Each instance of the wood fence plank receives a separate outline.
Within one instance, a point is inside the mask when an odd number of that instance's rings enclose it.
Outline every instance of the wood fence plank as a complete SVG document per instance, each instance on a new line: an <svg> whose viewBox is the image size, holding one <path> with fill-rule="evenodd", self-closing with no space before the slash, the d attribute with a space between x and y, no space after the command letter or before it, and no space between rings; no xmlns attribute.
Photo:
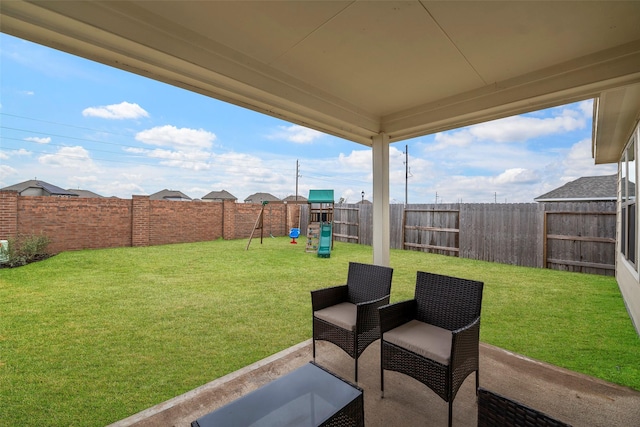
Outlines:
<svg viewBox="0 0 640 427"><path fill-rule="evenodd" d="M448 255L454 254L460 257L516 265L542 268L546 267L574 271L612 275L611 267L615 262L616 202L564 202L560 203L423 204L406 205L390 204L390 248L422 250ZM334 227L336 239L351 242L356 241L361 244L372 245L372 204L357 204L335 206Z"/></svg>

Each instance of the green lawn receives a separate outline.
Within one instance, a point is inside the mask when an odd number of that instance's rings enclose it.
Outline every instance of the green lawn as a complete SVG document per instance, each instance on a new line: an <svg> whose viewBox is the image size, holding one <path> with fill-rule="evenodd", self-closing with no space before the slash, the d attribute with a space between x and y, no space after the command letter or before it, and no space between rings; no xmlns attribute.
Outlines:
<svg viewBox="0 0 640 427"><path fill-rule="evenodd" d="M369 246L338 243L328 260L304 252L304 244L291 245L288 238L267 238L262 245L255 238L247 252L245 240L69 252L17 269L0 269L0 425L99 426L111 423L173 397L311 337L310 289L345 283L348 261L372 262L372 252ZM390 262L394 270L391 302L412 297L417 269L485 281L481 340L535 358L640 390L640 341L630 322L614 278L519 267L393 249Z"/></svg>

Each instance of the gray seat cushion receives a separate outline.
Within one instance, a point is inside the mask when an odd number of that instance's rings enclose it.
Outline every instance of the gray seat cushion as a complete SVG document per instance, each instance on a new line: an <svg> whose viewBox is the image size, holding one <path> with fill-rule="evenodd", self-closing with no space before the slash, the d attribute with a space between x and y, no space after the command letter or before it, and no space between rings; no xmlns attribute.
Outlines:
<svg viewBox="0 0 640 427"><path fill-rule="evenodd" d="M412 320L383 334L383 339L388 342L446 366L449 366L452 341L452 335L451 331L439 327L415 320Z"/></svg>
<svg viewBox="0 0 640 427"><path fill-rule="evenodd" d="M357 305L350 303L344 302L314 312L315 317L344 329L352 331L355 331L357 314Z"/></svg>

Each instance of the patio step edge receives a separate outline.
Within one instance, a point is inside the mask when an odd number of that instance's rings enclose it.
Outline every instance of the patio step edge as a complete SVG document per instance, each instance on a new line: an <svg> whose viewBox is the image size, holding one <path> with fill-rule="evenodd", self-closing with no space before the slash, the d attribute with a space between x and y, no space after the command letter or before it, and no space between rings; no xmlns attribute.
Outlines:
<svg viewBox="0 0 640 427"><path fill-rule="evenodd" d="M309 339L258 361L233 372L223 376L192 390L125 418L108 425L107 427L126 427L134 425L172 408L194 399L195 397L208 392L251 372L256 371L276 361L301 350L311 345L312 340Z"/></svg>

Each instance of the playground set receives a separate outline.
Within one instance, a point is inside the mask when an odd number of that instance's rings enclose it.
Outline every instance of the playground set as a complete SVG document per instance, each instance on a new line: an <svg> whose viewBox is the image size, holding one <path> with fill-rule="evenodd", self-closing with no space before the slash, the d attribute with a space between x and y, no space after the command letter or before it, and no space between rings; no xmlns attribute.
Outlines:
<svg viewBox="0 0 640 427"><path fill-rule="evenodd" d="M333 230L334 200L334 190L310 190L308 199L309 209L309 214L307 232L306 252L317 253L317 256L323 258L329 258L332 250L334 241ZM265 206L269 203L264 201L245 250L248 250L255 231L260 229L260 241L262 244L264 227L263 224ZM300 236L300 228L290 228L289 237L292 239L290 244L297 244L297 240ZM300 218L297 223L300 224Z"/></svg>
<svg viewBox="0 0 640 427"><path fill-rule="evenodd" d="M333 245L333 217L334 203L333 190L310 190L308 201L309 207L309 215L308 222L306 252L317 253L318 257L329 258ZM300 236L300 228L291 228L289 235L291 239L291 244L297 244L297 240Z"/></svg>
<svg viewBox="0 0 640 427"><path fill-rule="evenodd" d="M316 252L318 257L325 258L329 258L333 247L333 224L334 202L334 190L310 190L308 199L309 209L309 216L307 232L307 239L306 252Z"/></svg>

